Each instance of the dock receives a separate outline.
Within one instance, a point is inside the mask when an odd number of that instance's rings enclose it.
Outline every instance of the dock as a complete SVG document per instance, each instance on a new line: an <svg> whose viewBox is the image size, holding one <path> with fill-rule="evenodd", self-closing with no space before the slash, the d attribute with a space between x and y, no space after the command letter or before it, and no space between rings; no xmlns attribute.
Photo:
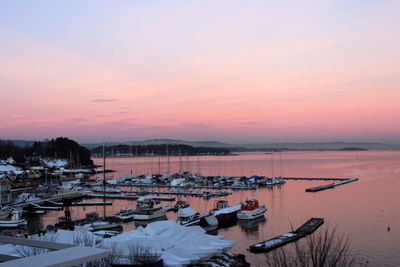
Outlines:
<svg viewBox="0 0 400 267"><path fill-rule="evenodd" d="M300 239L304 237L313 233L317 229L324 223L324 218L312 218L295 230L278 236L273 238L250 246L249 248L250 252L257 253L265 253L292 242Z"/></svg>
<svg viewBox="0 0 400 267"><path fill-rule="evenodd" d="M150 194L155 195L171 195L184 196L203 197L217 197L226 196L232 193L227 192L211 192L205 191L207 192L202 192L180 191L176 192L166 191L142 191L123 190L120 192L125 193L133 193L139 195L146 195Z"/></svg>
<svg viewBox="0 0 400 267"><path fill-rule="evenodd" d="M343 185L349 183L354 182L358 180L358 178L351 178L353 179L348 179L342 180L339 182L329 184L325 185L318 186L305 189L306 192L316 192L324 190L333 188L337 186Z"/></svg>
<svg viewBox="0 0 400 267"><path fill-rule="evenodd" d="M106 194L105 197L107 199L115 199L132 200L136 200L142 196L136 195L122 195ZM175 197L167 197L151 196L147 196L150 198L155 199L153 200L168 201L175 201ZM102 194L88 194L84 197L91 198L104 198L104 195Z"/></svg>

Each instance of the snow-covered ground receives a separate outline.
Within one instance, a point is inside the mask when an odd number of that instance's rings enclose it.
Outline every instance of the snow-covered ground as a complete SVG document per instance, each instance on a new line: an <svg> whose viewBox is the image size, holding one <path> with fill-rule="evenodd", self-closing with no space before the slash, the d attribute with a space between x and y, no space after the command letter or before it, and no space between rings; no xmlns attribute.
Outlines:
<svg viewBox="0 0 400 267"><path fill-rule="evenodd" d="M150 223L145 228L140 227L136 230L122 233L114 237L103 239L97 236L83 228L79 228L73 231L60 230L56 232L50 232L40 238L61 243L75 244L79 241L86 240L84 244L95 244L109 250L118 255L117 261L121 262L128 262L132 257L132 251L139 248L143 251L147 251L159 256L164 262L164 266L184 266L206 260L216 255L233 247L236 241L224 240L222 236L216 236L208 235L200 226L184 227L170 220ZM0 248L0 254L20 256L14 246L10 245L2 245ZM31 238L38 238L36 235Z"/></svg>

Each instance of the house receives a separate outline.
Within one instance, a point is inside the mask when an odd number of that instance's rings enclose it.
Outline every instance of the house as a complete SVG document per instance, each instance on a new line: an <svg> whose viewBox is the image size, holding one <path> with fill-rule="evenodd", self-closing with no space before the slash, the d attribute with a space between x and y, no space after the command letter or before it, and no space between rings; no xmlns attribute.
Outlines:
<svg viewBox="0 0 400 267"><path fill-rule="evenodd" d="M10 203L12 201L11 194L11 186L12 182L8 175L6 174L0 174L0 204L2 205Z"/></svg>

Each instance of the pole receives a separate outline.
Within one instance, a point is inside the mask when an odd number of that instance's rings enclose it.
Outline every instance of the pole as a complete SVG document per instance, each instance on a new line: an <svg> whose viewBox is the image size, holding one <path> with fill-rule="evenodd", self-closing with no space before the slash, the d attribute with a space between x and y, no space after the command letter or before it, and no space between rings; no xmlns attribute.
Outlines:
<svg viewBox="0 0 400 267"><path fill-rule="evenodd" d="M106 169L105 152L105 147L103 143L103 202L104 218L105 221L106 217L106 189L105 191L106 180L105 173Z"/></svg>

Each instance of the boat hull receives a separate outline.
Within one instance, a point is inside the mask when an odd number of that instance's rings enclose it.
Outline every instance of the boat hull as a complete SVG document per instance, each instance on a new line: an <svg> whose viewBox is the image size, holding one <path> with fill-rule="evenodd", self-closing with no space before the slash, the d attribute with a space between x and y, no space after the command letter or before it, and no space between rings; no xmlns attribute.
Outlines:
<svg viewBox="0 0 400 267"><path fill-rule="evenodd" d="M267 210L267 209L264 204L258 208L254 210L248 211L246 210L242 210L237 213L237 218L241 220L253 220L264 216L264 214Z"/></svg>
<svg viewBox="0 0 400 267"><path fill-rule="evenodd" d="M163 208L162 210L156 211L150 214L141 214L135 213L137 214L132 214L132 220L139 221L146 221L158 218L163 217L167 214Z"/></svg>

